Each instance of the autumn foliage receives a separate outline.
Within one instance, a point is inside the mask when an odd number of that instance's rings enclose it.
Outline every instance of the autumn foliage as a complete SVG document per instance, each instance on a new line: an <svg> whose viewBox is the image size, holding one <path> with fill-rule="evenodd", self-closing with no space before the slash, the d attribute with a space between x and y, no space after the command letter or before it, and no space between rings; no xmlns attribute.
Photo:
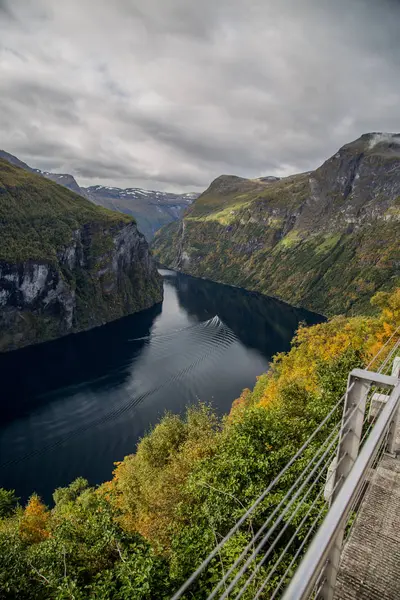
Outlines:
<svg viewBox="0 0 400 600"><path fill-rule="evenodd" d="M29 500L19 523L19 532L21 539L29 543L38 543L47 539L50 534L48 528L51 514L37 495L33 494Z"/></svg>

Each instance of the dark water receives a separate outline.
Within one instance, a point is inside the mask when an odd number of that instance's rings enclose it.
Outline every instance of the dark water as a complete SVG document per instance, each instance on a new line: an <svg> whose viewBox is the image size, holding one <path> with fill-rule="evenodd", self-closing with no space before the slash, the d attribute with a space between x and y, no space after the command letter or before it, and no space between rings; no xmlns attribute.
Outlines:
<svg viewBox="0 0 400 600"><path fill-rule="evenodd" d="M0 402L0 487L15 489L23 501L35 490L49 503L53 489L67 484L81 474L94 484L110 478L114 462L135 451L137 441L167 410L182 414L186 406L200 400L212 403L220 414L226 413L243 388L253 386L258 375L267 370L270 359L277 352L287 350L299 322L315 323L323 320L319 316L260 295L163 270L165 299L162 305L88 332L0 356L1 397Z"/></svg>

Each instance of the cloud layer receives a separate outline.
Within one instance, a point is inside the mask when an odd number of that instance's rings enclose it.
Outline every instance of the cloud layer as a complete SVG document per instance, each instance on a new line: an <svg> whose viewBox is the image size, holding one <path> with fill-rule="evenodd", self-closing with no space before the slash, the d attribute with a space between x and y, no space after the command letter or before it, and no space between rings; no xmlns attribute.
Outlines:
<svg viewBox="0 0 400 600"><path fill-rule="evenodd" d="M281 175L314 168L343 144L368 131L400 131L400 81L398 74L400 43L398 32L400 5L396 0L220 0L72 0L62 3L50 0L0 0L0 146L35 167L74 174L81 184L106 183L119 186L135 185L175 191L202 190L221 172L244 176Z"/></svg>

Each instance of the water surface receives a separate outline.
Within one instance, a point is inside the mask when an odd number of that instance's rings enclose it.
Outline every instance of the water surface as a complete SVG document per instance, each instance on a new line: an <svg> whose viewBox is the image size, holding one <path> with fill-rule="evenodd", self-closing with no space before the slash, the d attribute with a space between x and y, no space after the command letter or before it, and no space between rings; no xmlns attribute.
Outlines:
<svg viewBox="0 0 400 600"><path fill-rule="evenodd" d="M274 353L287 350L300 321L311 324L322 321L321 317L270 298L232 287L163 270L165 299L161 305L90 331L51 342L0 355L0 374L2 385L0 404L0 487L15 489L23 501L35 490L49 503L55 488L66 485L81 474L94 484L110 479L114 462L135 451L138 440L168 411L183 413L186 406L202 401L212 404L220 415L226 413L243 388L253 386L257 376L266 371Z"/></svg>

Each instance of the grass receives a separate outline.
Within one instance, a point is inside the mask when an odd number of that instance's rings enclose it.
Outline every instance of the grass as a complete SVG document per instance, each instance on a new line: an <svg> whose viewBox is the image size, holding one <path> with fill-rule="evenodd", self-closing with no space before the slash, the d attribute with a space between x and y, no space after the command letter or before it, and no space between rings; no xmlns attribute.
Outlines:
<svg viewBox="0 0 400 600"><path fill-rule="evenodd" d="M289 249L296 245L301 241L301 237L298 231L294 230L291 230L284 238L283 237L279 243L280 247L285 249Z"/></svg>
<svg viewBox="0 0 400 600"><path fill-rule="evenodd" d="M341 238L341 234L330 234L325 236L323 242L320 244L315 248L315 252L318 254L325 254L332 250L339 242Z"/></svg>

